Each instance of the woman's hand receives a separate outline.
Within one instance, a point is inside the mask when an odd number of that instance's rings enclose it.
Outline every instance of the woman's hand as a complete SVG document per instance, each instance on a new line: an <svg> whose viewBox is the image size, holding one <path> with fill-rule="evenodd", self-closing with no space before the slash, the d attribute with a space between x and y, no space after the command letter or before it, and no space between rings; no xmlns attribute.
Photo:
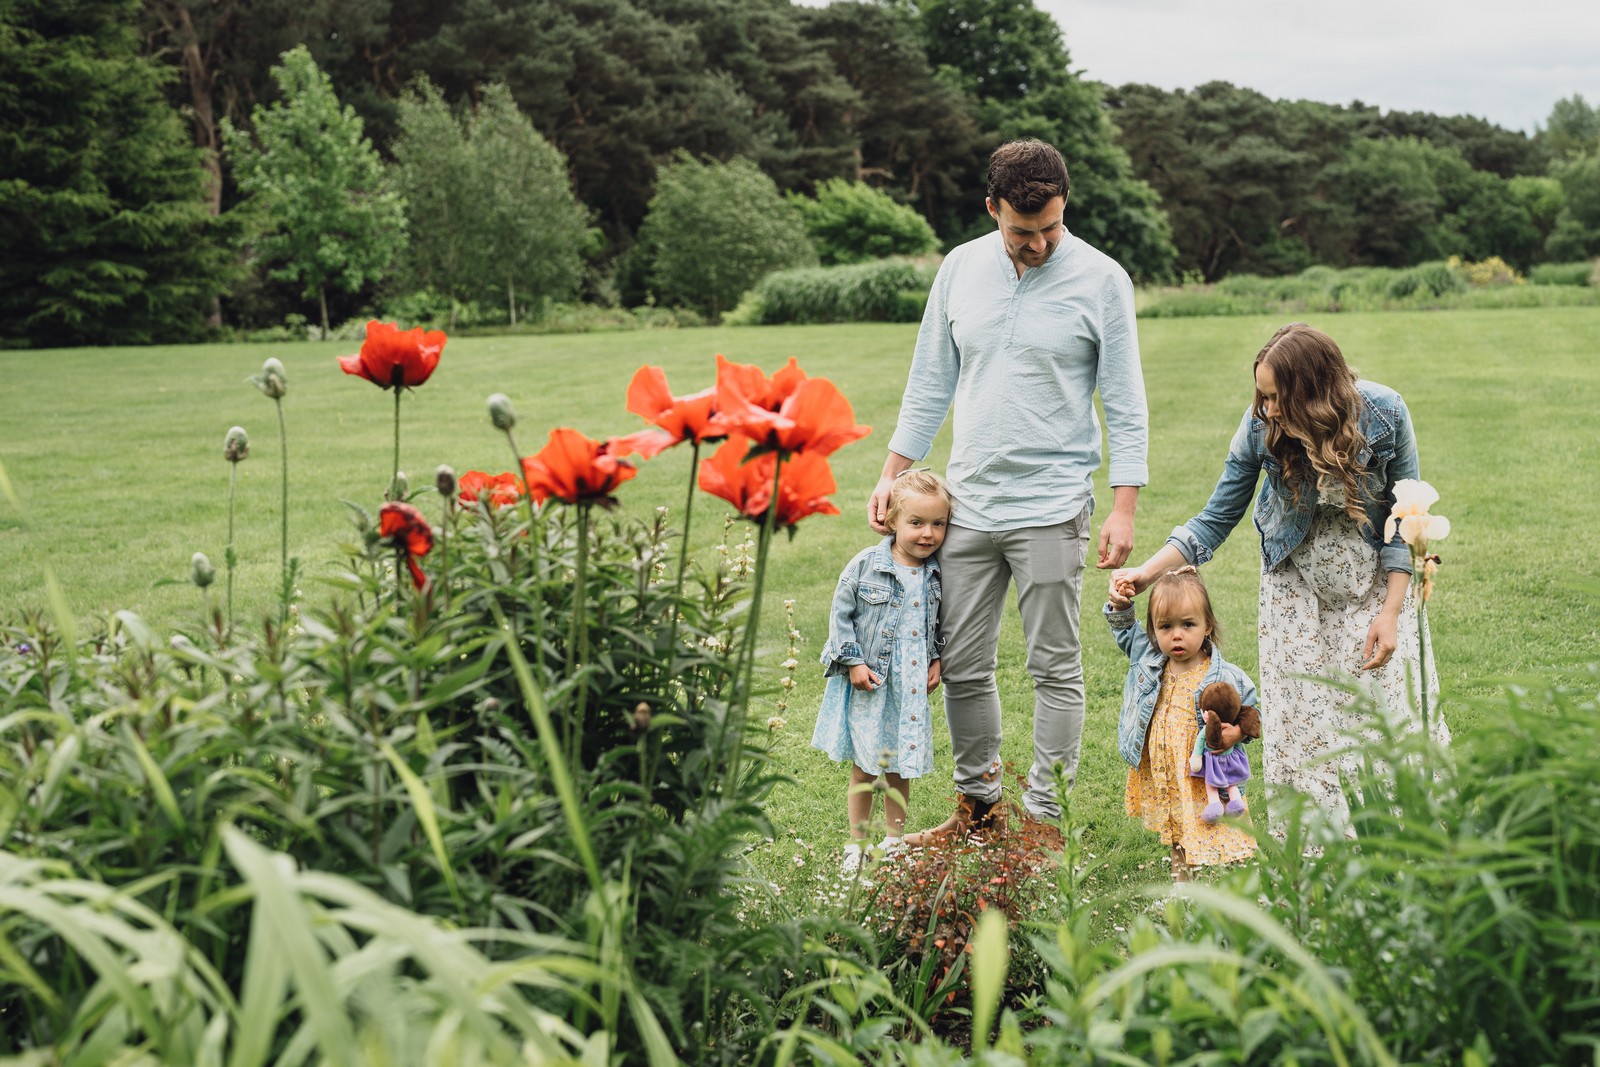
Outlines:
<svg viewBox="0 0 1600 1067"><path fill-rule="evenodd" d="M1380 611L1369 626L1363 647L1363 655L1365 660L1361 666L1361 670L1373 670L1385 666L1392 658L1397 646L1398 621L1396 616L1386 611Z"/></svg>
<svg viewBox="0 0 1600 1067"><path fill-rule="evenodd" d="M1235 724L1221 724L1220 729L1220 739L1222 747L1218 751L1225 751L1240 743L1242 736L1242 730Z"/></svg>
<svg viewBox="0 0 1600 1067"><path fill-rule="evenodd" d="M1113 571L1109 579L1108 592L1108 600L1114 608L1121 610L1130 605L1134 597L1148 585L1150 581L1141 579L1141 571L1137 568L1120 568Z"/></svg>
<svg viewBox="0 0 1600 1067"><path fill-rule="evenodd" d="M850 668L849 677L850 684L858 690L869 691L874 689L881 685L882 679L864 663L855 665Z"/></svg>
<svg viewBox="0 0 1600 1067"><path fill-rule="evenodd" d="M1390 661L1396 649L1399 614L1404 606L1411 576L1403 571L1388 572L1384 601L1380 611L1369 626L1362 653L1365 661L1362 665L1361 670L1371 670L1383 667Z"/></svg>
<svg viewBox="0 0 1600 1067"><path fill-rule="evenodd" d="M930 694L939 687L941 680L941 660L935 659L929 665L926 690Z"/></svg>

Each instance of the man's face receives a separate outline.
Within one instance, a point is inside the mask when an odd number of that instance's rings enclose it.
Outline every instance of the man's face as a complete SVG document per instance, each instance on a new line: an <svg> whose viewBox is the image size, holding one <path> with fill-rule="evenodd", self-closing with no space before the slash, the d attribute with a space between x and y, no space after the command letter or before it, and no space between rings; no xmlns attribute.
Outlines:
<svg viewBox="0 0 1600 1067"><path fill-rule="evenodd" d="M1065 198L1058 195L1047 202L1037 214L1023 214L1017 211L1003 197L998 201L985 199L989 212L998 222L1007 252L1020 273L1022 269L1042 266L1054 251L1065 233L1063 221Z"/></svg>

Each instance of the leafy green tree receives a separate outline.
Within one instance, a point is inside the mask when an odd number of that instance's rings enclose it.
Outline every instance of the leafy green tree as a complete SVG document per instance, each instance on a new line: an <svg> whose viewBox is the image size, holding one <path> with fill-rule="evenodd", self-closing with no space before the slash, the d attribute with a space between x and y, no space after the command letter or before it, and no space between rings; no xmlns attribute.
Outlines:
<svg viewBox="0 0 1600 1067"><path fill-rule="evenodd" d="M1036 137L1054 144L1066 158L1073 185L1066 218L1071 230L1117 259L1129 272L1140 278L1159 279L1171 273L1176 256L1168 223L1153 188L1137 178L1104 107L1100 87L1073 74L1058 24L1029 0L918 0L922 35L931 62L978 100L981 123L995 143L1019 137Z"/></svg>
<svg viewBox="0 0 1600 1067"><path fill-rule="evenodd" d="M1223 82L1210 82L1191 91L1170 92L1146 85L1126 85L1108 94L1111 115L1137 172L1158 191L1171 223L1179 270L1212 280L1233 272L1280 274L1301 270L1313 260L1307 234L1315 178L1329 159L1342 159L1350 137L1346 131L1331 131L1318 115L1284 109L1259 93Z"/></svg>
<svg viewBox="0 0 1600 1067"><path fill-rule="evenodd" d="M409 238L408 253L400 263L400 282L409 289L428 289L451 299L450 328L454 329L456 305L471 298L474 248L472 166L464 129L435 85L423 78L398 101L399 133L392 147L395 162L394 185L404 201Z"/></svg>
<svg viewBox="0 0 1600 1067"><path fill-rule="evenodd" d="M191 339L203 332L206 310L224 279L205 206L202 163L162 91L169 72L141 55L132 25L139 5L128 0L16 0L0 7L0 345L126 344Z"/></svg>
<svg viewBox="0 0 1600 1067"><path fill-rule="evenodd" d="M353 293L382 276L406 239L403 205L398 194L385 188L382 162L363 132L363 122L349 106L341 106L329 80L302 45L286 53L272 73L283 99L252 111L255 139L224 121L224 140L241 191L253 198L253 219L259 230L256 245L267 262L279 264L272 276L301 284L304 297L318 299L324 336L329 329L328 288Z"/></svg>
<svg viewBox="0 0 1600 1067"><path fill-rule="evenodd" d="M1360 265L1405 266L1445 254L1438 223L1443 202L1430 163L1431 147L1414 138L1361 140L1354 145L1339 182L1338 199L1356 220L1347 252L1352 263Z"/></svg>
<svg viewBox="0 0 1600 1067"><path fill-rule="evenodd" d="M1549 252L1548 243L1565 205L1565 195L1558 180L1547 176L1543 177L1518 176L1507 182L1507 195L1512 198L1526 215L1535 233L1535 254L1529 258L1533 261L1560 259Z"/></svg>
<svg viewBox="0 0 1600 1067"><path fill-rule="evenodd" d="M896 255L916 255L938 250L938 239L929 223L911 207L896 202L890 195L863 182L834 178L819 184L815 199L793 194L788 199L799 212L806 232L824 265L856 263Z"/></svg>
<svg viewBox="0 0 1600 1067"><path fill-rule="evenodd" d="M850 149L849 160L835 172L853 180L878 184L919 209L950 246L971 235L972 225L991 226L980 199L983 162L996 142L979 128L976 102L951 79L939 77L930 64L914 7L837 0L823 8L806 9L806 35L824 49L848 92L838 110L814 109L792 120L801 131L835 118Z"/></svg>
<svg viewBox="0 0 1600 1067"><path fill-rule="evenodd" d="M1552 260L1572 260L1600 255L1600 150L1571 156L1552 165L1552 175L1560 184L1565 201L1547 245L1547 252Z"/></svg>
<svg viewBox="0 0 1600 1067"><path fill-rule="evenodd" d="M1559 100L1554 105L1544 128L1536 136L1544 145L1554 161L1561 161L1583 153L1600 151L1600 108L1589 105L1580 94Z"/></svg>
<svg viewBox="0 0 1600 1067"><path fill-rule="evenodd" d="M497 279L508 303L511 323L516 325L518 298L539 306L574 295L580 279L583 252L590 245L586 211L574 198L563 157L536 131L503 84L487 87L480 110L467 127L472 197L470 219L480 272L476 287L487 290L491 276Z"/></svg>
<svg viewBox="0 0 1600 1067"><path fill-rule="evenodd" d="M410 238L404 266L407 284L451 297L454 326L454 302L472 299L505 300L512 325L516 323L518 305L568 298L576 291L589 236L584 209L574 199L561 155L535 131L502 84L487 86L477 113L458 121L436 87L424 80L400 102L400 135L394 144L396 184L405 200Z"/></svg>
<svg viewBox="0 0 1600 1067"><path fill-rule="evenodd" d="M773 270L816 264L816 255L807 237L798 211L782 197L775 184L752 161L737 159L728 163L700 162L683 153L660 170L656 190L639 236L639 244L650 253L647 277L658 302L689 307L714 318L731 309L748 289Z"/></svg>

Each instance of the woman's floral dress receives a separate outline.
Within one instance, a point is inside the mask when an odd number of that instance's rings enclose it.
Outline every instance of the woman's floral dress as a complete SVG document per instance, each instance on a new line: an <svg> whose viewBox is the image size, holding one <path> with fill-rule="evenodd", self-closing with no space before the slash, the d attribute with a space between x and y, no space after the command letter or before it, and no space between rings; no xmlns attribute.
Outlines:
<svg viewBox="0 0 1600 1067"><path fill-rule="evenodd" d="M1265 778L1269 791L1288 787L1306 794L1348 832L1348 808L1341 780L1353 786L1360 760L1354 735L1362 737L1363 718L1351 707L1352 695L1315 679L1351 677L1406 728L1418 729L1418 701L1407 690L1408 668L1415 677L1420 648L1413 599L1409 591L1399 619L1396 651L1386 666L1365 672L1360 670L1368 627L1383 605L1388 580L1376 554L1345 509L1343 488L1326 484L1319 488L1318 506L1305 539L1278 568L1262 571L1259 610L1259 673ZM1427 667L1431 709L1436 709L1437 677L1431 655ZM1434 737L1448 743L1450 730L1436 711L1432 714ZM1272 830L1281 837L1282 828L1274 817Z"/></svg>

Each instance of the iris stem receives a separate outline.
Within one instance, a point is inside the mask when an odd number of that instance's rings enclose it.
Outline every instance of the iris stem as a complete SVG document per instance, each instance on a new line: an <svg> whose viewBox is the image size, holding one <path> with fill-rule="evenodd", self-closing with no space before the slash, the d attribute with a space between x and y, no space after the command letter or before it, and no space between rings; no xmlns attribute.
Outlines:
<svg viewBox="0 0 1600 1067"><path fill-rule="evenodd" d="M281 594L280 599L280 625L286 623L291 592L289 585L289 566L287 550L289 493L286 424L281 398L274 398L280 431L281 482L280 535Z"/></svg>

